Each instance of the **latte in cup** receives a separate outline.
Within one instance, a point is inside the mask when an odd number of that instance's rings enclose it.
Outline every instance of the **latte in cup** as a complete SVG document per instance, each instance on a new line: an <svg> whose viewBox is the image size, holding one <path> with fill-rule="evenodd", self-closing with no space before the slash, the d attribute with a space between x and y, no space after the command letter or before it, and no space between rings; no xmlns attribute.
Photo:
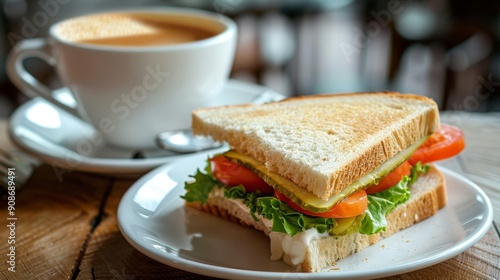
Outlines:
<svg viewBox="0 0 500 280"><path fill-rule="evenodd" d="M199 10L176 8L156 8L141 10L128 10L86 15L68 19L50 26L49 38L36 38L23 40L15 47L9 56L7 68L10 80L20 89L42 98L94 127L97 139L101 139L110 145L134 149L157 148L156 139L158 133L188 129L191 125L191 110L208 106L221 94L229 77L236 45L237 26L231 19L219 14ZM31 75L23 65L24 60L34 57L42 59L54 65L62 83L73 96L76 102L75 106L69 106L53 98L55 92Z"/></svg>
<svg viewBox="0 0 500 280"><path fill-rule="evenodd" d="M218 24L203 22L180 16L143 13L105 13L80 17L64 22L57 26L56 31L61 38L68 41L97 45L122 46L138 47L141 46L158 46L188 43L210 38L222 32L225 27Z"/></svg>

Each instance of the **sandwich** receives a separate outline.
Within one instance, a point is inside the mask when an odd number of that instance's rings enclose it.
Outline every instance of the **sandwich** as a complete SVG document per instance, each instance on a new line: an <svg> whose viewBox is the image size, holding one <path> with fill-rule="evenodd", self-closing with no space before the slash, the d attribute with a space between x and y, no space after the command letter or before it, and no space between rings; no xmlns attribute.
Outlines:
<svg viewBox="0 0 500 280"><path fill-rule="evenodd" d="M185 183L186 193L181 197L186 200L186 205L261 231L270 238L270 260L282 260L299 271L316 272L332 266L338 261L433 215L447 203L444 177L431 163L456 155L465 147L463 133L456 127L440 124L438 107L432 99L423 96L393 92L371 93L327 94L289 98L281 101L258 105L245 104L195 110L192 114L193 134L207 136L228 143L230 150L208 158L206 169L193 171L192 179Z"/></svg>

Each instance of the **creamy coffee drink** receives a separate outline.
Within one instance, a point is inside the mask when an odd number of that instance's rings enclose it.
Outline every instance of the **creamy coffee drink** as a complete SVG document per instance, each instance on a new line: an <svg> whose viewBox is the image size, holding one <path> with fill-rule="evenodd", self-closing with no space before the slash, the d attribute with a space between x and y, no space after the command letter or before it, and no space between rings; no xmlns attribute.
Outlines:
<svg viewBox="0 0 500 280"><path fill-rule="evenodd" d="M104 141L110 145L132 150L143 149L158 149L156 138L160 132L188 129L191 125L191 112L195 109L211 106L224 92L230 74L237 41L237 27L234 21L224 15L202 10L168 7L151 8L99 13L66 19L51 26L47 38L25 39L10 52L7 65L10 80L22 91L34 94L93 127L92 139L79 142L76 148L81 155L86 156L94 152L94 147ZM54 91L31 75L24 66L26 60L32 58L41 59L54 66L64 88L72 94L76 104L70 106L53 98Z"/></svg>
<svg viewBox="0 0 500 280"><path fill-rule="evenodd" d="M189 18L185 16L163 15L151 13L107 13L80 17L59 24L56 32L65 40L81 43L100 45L137 47L138 46L157 46L187 43L206 39L214 36L223 31L223 27L212 22L205 22L197 18Z"/></svg>

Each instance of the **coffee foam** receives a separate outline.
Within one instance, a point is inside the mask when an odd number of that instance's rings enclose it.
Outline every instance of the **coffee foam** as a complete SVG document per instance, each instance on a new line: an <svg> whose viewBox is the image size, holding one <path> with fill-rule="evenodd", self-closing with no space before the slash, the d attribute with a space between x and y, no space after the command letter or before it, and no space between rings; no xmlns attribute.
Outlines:
<svg viewBox="0 0 500 280"><path fill-rule="evenodd" d="M177 44L197 41L211 37L222 31L221 25L208 24L199 19L182 16L155 14L127 13L111 13L107 14L101 14L79 17L60 23L56 29L56 33L64 40L83 43L103 45L128 46L139 46L162 45Z"/></svg>
<svg viewBox="0 0 500 280"><path fill-rule="evenodd" d="M81 17L60 23L57 27L56 31L61 38L70 41L82 41L105 38L116 37L150 34L158 33L158 28L146 24L128 15L122 14L105 14L103 15L96 15Z"/></svg>

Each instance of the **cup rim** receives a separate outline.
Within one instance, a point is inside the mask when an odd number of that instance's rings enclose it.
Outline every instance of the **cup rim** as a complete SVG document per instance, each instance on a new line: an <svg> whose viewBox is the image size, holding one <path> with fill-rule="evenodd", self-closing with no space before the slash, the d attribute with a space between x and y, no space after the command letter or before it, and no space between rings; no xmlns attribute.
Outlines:
<svg viewBox="0 0 500 280"><path fill-rule="evenodd" d="M49 29L49 34L52 40L62 44L82 49L106 51L119 52L140 52L163 51L169 51L184 50L217 44L228 40L235 36L237 29L236 23L228 17L222 14L199 9L170 7L148 7L150 8L133 9L135 8L104 11L100 12L84 14L68 18L60 21L52 25ZM59 36L56 31L57 26L64 22L80 17L103 14L109 14L112 13L144 13L167 14L184 14L209 20L223 24L225 29L214 36L204 39L191 42L177 44L167 45L141 46L131 46L101 45L84 43L80 43L64 39Z"/></svg>

